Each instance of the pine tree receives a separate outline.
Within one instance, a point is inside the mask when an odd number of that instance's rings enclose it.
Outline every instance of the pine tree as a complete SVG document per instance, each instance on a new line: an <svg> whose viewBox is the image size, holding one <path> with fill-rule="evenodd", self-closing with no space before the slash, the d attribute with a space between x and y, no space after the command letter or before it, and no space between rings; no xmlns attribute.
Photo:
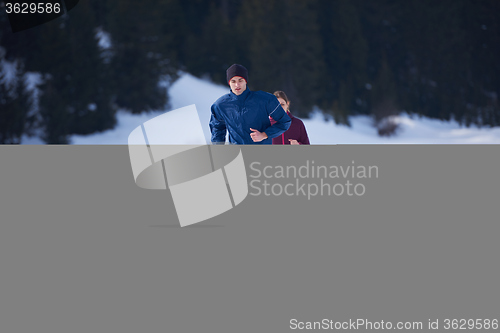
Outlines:
<svg viewBox="0 0 500 333"><path fill-rule="evenodd" d="M328 80L324 83L328 90L323 93L330 97L324 101L324 105L328 111L332 113L336 122L349 124L348 115L358 112L366 112L368 98L365 86L367 81L366 69L368 54L368 46L361 27L361 19L356 6L352 1L342 0L333 2L326 0L322 0L321 29L326 58Z"/></svg>
<svg viewBox="0 0 500 333"><path fill-rule="evenodd" d="M163 108L167 103L167 93L165 88L159 85L160 80L167 75L175 78L177 74L174 53L175 45L169 44L168 38L176 38L171 36L165 39L164 33L175 31L175 24L168 20L164 20L163 15L169 12L170 4L174 9L179 5L177 1L157 1L149 0L141 2L110 0L110 4L115 10L109 18L109 32L112 37L112 51L114 55L111 65L111 75L114 81L112 86L115 94L115 101L118 106L129 110L133 113L159 109ZM171 13L169 18L174 18Z"/></svg>
<svg viewBox="0 0 500 333"><path fill-rule="evenodd" d="M0 69L0 144L21 144L22 136L29 133L33 125L33 117L31 111L33 103L31 95L27 89L24 81L23 68L16 68L16 76L8 83L5 74Z"/></svg>
<svg viewBox="0 0 500 333"><path fill-rule="evenodd" d="M189 36L186 43L186 54L184 60L189 71L196 76L208 76L216 83L226 84L225 70L231 65L236 62L240 62L238 54L240 54L239 34L237 30L233 28L235 17L230 17L227 3L224 8L214 2L210 5L206 16L202 20L202 30L198 33L192 32Z"/></svg>
<svg viewBox="0 0 500 333"><path fill-rule="evenodd" d="M324 61L322 53L322 46L316 14L317 5L316 1L254 0L245 2L242 7L240 19L240 31L244 31L248 39L247 52L250 81L251 86L257 89L272 92L276 90L282 90L286 92L294 105L293 110L298 116L306 116L313 106L318 104L321 96L322 78L324 71Z"/></svg>
<svg viewBox="0 0 500 333"><path fill-rule="evenodd" d="M93 20L93 14L88 3L82 3L57 22L51 22L45 25L40 37L41 45L45 46L42 50L40 61L41 72L45 73L44 82L41 87L40 112L45 133L44 139L48 144L69 143L68 139L71 134L88 134L112 128L115 123L115 109L111 103L111 92L107 83L107 71L99 52L95 35L97 26Z"/></svg>

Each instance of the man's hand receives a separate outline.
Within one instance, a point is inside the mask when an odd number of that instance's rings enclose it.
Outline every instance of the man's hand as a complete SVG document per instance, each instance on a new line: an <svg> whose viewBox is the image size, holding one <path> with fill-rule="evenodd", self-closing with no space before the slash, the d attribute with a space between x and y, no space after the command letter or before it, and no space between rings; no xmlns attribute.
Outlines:
<svg viewBox="0 0 500 333"><path fill-rule="evenodd" d="M259 142L263 140L268 138L267 134L265 132L261 132L255 129L250 128L250 129L252 132L250 135L253 141L255 142Z"/></svg>

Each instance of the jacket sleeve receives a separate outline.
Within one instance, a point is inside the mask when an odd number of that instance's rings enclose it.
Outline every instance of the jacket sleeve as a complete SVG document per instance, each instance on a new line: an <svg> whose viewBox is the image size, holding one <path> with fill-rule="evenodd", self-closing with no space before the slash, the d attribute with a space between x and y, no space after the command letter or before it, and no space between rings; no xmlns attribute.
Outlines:
<svg viewBox="0 0 500 333"><path fill-rule="evenodd" d="M273 138L277 137L283 133L289 128L291 124L291 120L290 118L283 109L276 98L271 98L267 105L268 115L277 122L273 124L273 125L269 127L264 131L269 138Z"/></svg>
<svg viewBox="0 0 500 333"><path fill-rule="evenodd" d="M301 120L300 138L300 144L303 145L310 145L309 139L308 136L304 123Z"/></svg>
<svg viewBox="0 0 500 333"><path fill-rule="evenodd" d="M214 103L211 108L211 116L210 120L209 125L211 132L211 142L214 143L224 143L226 139L226 124L223 118L219 116L218 117L216 111L217 107Z"/></svg>

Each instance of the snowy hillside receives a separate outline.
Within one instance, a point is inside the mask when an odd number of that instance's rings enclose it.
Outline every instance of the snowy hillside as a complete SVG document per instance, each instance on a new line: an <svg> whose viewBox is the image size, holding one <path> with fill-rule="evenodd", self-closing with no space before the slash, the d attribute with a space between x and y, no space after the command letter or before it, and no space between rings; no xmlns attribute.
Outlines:
<svg viewBox="0 0 500 333"><path fill-rule="evenodd" d="M396 136L388 137L379 137L370 117L364 116L351 117L351 127L336 124L331 120L325 122L323 117L318 111L309 119L303 119L305 125L312 144L500 144L500 128L492 128L462 127L455 122L445 122L423 118L412 118L405 114L399 116L394 119L400 126ZM229 87L217 85L194 77L188 74L184 74L169 89L171 107L166 111L135 115L120 111L117 116L117 125L115 129L87 136L75 135L71 137L71 144L127 144L128 136L132 130L144 122L165 112L193 104L196 105L204 131L206 141L210 142L210 135L208 125L211 104L219 97L229 91ZM33 138L27 138L22 143L27 144L43 144L40 140ZM184 130L189 131L191 127L187 123Z"/></svg>

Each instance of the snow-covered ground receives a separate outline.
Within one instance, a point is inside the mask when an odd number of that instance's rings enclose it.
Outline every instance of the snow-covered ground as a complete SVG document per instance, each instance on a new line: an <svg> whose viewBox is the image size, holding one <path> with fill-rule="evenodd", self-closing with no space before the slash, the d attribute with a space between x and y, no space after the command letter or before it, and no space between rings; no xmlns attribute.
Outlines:
<svg viewBox="0 0 500 333"><path fill-rule="evenodd" d="M324 121L324 117L320 112L316 112L308 119L303 119L305 125L312 144L500 144L500 127L490 128L464 127L455 122L446 122L424 118L411 117L406 114L398 115L394 120L400 125L397 135L389 137L381 137L377 135L377 130L373 127L371 118L366 116L351 117L351 127L335 124L332 120ZM117 113L117 126L111 130L87 136L75 135L71 137L71 144L83 144L87 145L102 144L127 144L129 133L144 122L168 111L195 104L197 109L207 142L211 141L208 125L211 104L219 97L229 91L229 87L216 85L205 80L199 79L189 74L184 74L169 88L170 102L170 108L160 112L154 112L138 115L134 115L124 112ZM40 140L33 138L27 138L23 140L23 144L43 144ZM187 122L182 130L190 132L191 126ZM182 119L178 119L181 124Z"/></svg>

